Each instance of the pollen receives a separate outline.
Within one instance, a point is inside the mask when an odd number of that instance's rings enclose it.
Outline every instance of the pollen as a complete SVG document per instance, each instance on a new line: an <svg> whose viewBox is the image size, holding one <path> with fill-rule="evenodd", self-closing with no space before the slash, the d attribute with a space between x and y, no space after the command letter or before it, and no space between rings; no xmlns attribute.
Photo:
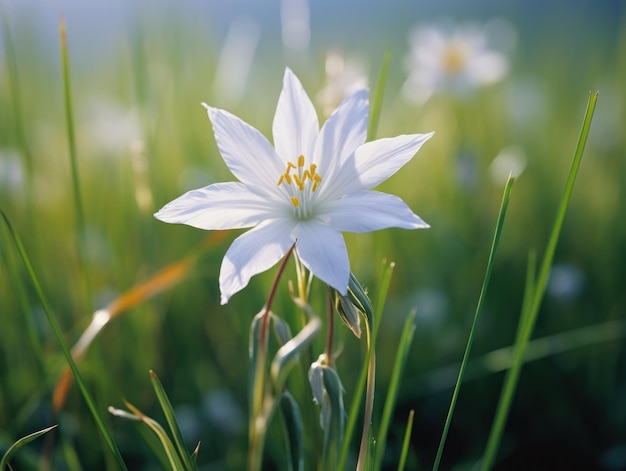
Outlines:
<svg viewBox="0 0 626 471"><path fill-rule="evenodd" d="M300 203L299 199L295 196L291 196L291 198L290 199L294 207L299 207Z"/></svg>
<svg viewBox="0 0 626 471"><path fill-rule="evenodd" d="M313 163L306 168L306 160L304 155L299 155L297 159L297 165L292 162L287 162L285 172L278 177L277 186L285 185L301 192L309 190L314 193L323 179L317 172L317 165ZM294 202L294 206L298 206Z"/></svg>

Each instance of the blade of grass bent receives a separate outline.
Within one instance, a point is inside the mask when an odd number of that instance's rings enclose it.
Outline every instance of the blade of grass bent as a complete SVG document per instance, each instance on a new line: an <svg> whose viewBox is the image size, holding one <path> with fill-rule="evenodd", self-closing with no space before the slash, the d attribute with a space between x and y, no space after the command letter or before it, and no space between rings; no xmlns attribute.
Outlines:
<svg viewBox="0 0 626 471"><path fill-rule="evenodd" d="M3 218L15 245L20 255L44 312L65 357L73 373L82 395L99 429L117 462L117 463L122 470L127 470L126 466L116 445L111 435L97 409L93 398L89 392L65 341L60 327L37 278L29 258L19 237L13 228L4 212L0 210L0 213Z"/></svg>
<svg viewBox="0 0 626 471"><path fill-rule="evenodd" d="M15 442L7 451L4 455L0 461L0 471L4 471L6 467L9 463L9 461L13 454L19 450L23 446L34 440L40 436L48 432L57 427L57 425L54 425L47 428L38 431L23 437Z"/></svg>
<svg viewBox="0 0 626 471"><path fill-rule="evenodd" d="M557 213L535 286L531 304L527 313L522 332L518 337L512 367L507 373L485 451L482 461L481 470L489 470L493 466L518 382L527 347L534 328L540 306L545 292L554 255L577 174L581 161L596 104L598 92L590 94L581 131L562 197L560 201Z"/></svg>
<svg viewBox="0 0 626 471"><path fill-rule="evenodd" d="M474 318L468 339L465 351L453 393L449 409L434 463L433 467L433 471L437 471L440 463L452 418L463 379L477 327L494 263L495 255L498 247L501 234L507 209L514 178L510 176L506 183L495 230L486 270Z"/></svg>
<svg viewBox="0 0 626 471"><path fill-rule="evenodd" d="M377 443L374 470L380 470L384 455L388 430L391 422L393 410L395 408L399 385L415 331L415 324L416 310L407 315L393 366L392 374L387 389L387 394L380 423L379 429L377 434L378 438Z"/></svg>

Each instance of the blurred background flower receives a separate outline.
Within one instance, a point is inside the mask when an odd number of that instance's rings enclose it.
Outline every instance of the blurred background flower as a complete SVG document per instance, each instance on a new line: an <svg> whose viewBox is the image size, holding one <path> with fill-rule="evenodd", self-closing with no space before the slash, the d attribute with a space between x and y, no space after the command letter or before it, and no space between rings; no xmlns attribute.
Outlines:
<svg viewBox="0 0 626 471"><path fill-rule="evenodd" d="M410 50L405 59L405 67L408 72L408 77L403 89L405 96L417 104L422 104L437 92L464 95L480 87L495 83L503 79L509 71L509 60L507 55L514 47L516 40L515 30L506 20L496 19L483 24L475 23L457 24L451 20L436 24L419 26L411 32L409 38ZM494 45L498 45L499 51Z"/></svg>

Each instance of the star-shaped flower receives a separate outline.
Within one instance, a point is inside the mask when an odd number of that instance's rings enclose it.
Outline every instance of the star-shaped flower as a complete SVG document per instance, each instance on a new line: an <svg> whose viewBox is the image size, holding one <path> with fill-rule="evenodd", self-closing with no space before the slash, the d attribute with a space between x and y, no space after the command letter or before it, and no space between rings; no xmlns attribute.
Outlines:
<svg viewBox="0 0 626 471"><path fill-rule="evenodd" d="M411 159L432 133L405 135L365 143L369 108L367 89L359 90L343 101L320 129L314 106L292 70L286 69L273 124L274 147L259 131L228 112L205 105L212 124L218 148L226 164L239 182L216 183L187 193L172 201L155 214L156 218L169 223L181 223L207 230L253 228L234 240L223 259L219 279L222 305L247 285L251 277L272 267L282 258L294 243L297 254L303 265L317 277L345 296L351 270L342 231L361 233L392 227L413 229L430 227L397 196L370 190L387 179Z"/></svg>

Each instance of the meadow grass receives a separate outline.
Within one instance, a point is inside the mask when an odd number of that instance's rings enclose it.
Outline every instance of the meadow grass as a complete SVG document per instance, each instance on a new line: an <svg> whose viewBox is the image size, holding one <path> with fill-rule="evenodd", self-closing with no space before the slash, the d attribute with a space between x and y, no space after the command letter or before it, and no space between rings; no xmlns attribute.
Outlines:
<svg viewBox="0 0 626 471"><path fill-rule="evenodd" d="M335 423L342 435L331 439L320 428L319 408L313 404L306 371L327 345L326 295L322 284L312 283L310 311L320 318L319 332L299 350L267 358L268 369L277 360L278 382L289 392L278 397L263 440L259 467L270 469L315 469L330 439L337 441L326 458L344 470L366 465L374 469L468 469L480 462L485 469L516 465L549 470L554 458L602 469L619 466L626 422L623 404L624 335L625 195L623 63L626 43L595 34L590 25L579 61L557 64L519 29L519 60L508 81L463 98L440 94L419 108L406 103L398 93L403 80L399 43L386 56L372 57L370 138L433 130L437 133L412 162L380 188L400 195L432 228L415 233L397 230L346 236L353 271L368 290L373 306L370 349L334 316L334 348L342 353L332 363L344 389L345 424ZM275 60L260 61L243 100L231 103L212 86L219 50L189 23L173 21L161 29L148 18L130 28L98 67L81 67L73 53L72 24L55 57L28 25L19 28L2 15L3 48L0 79L0 160L15 150L24 173L15 187L8 172L0 174L0 320L0 454L16 469L152 469L171 466L187 469L245 469L248 461L251 371L249 347L252 320L266 302L276 270L255 277L246 291L220 307L217 276L223 254L237 231L212 234L156 221L151 213L186 189L233 179L219 156L201 101L228 109L268 134L284 65ZM495 255L489 251L505 181L494 176L493 158L512 143L522 149L527 167L517 179ZM588 89L607 83L600 97L586 148L575 190L569 178L567 198L560 194L579 131ZM289 261L272 304L276 329L298 333L314 318L295 306L285 281L293 278L294 261ZM323 61L313 53L306 62L286 63L302 72L304 85L312 96L323 87ZM279 352L288 335L269 337L268 352ZM544 255L537 274L532 252ZM375 382L371 380L373 350L376 362ZM552 230L556 208L561 226ZM493 275L486 288L485 265ZM371 407L371 424L362 411ZM525 101L514 97L526 89ZM110 314L103 323L99 310Z"/></svg>

